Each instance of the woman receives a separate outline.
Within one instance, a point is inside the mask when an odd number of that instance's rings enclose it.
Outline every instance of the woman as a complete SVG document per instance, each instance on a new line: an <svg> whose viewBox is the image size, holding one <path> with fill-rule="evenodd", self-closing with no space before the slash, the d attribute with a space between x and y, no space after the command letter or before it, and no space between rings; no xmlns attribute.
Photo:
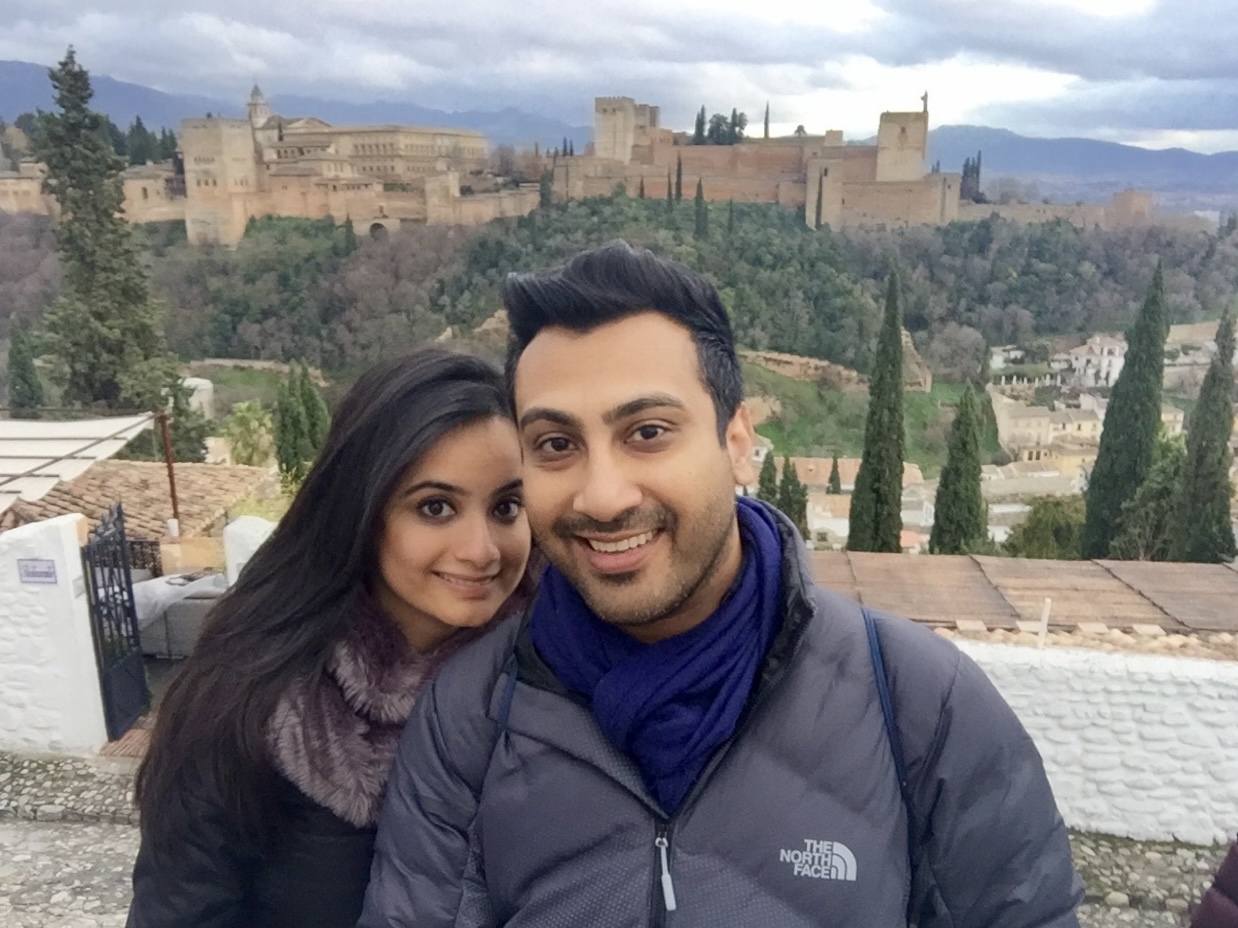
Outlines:
<svg viewBox="0 0 1238 928"><path fill-rule="evenodd" d="M479 359L428 349L370 370L357 382L336 412L326 444L282 521L217 606L207 628L160 705L150 750L136 778L143 839L134 872L129 928L353 928L368 879L376 820L396 742L418 692L445 657L527 599L526 569L531 539L521 503L520 450L498 370Z"/></svg>

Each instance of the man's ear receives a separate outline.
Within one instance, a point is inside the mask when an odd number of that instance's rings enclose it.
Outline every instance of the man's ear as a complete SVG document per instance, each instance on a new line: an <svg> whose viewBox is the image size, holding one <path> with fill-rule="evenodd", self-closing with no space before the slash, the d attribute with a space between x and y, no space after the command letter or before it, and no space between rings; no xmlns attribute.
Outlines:
<svg viewBox="0 0 1238 928"><path fill-rule="evenodd" d="M747 486L756 482L757 473L753 457L755 442L755 433L746 403L741 403L727 426L725 434L725 442L731 462L735 486Z"/></svg>

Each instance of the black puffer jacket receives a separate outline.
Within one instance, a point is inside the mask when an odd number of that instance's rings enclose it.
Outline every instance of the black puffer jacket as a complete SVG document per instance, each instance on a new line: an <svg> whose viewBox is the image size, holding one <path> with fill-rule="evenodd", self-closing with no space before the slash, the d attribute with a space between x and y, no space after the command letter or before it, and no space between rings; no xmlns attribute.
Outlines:
<svg viewBox="0 0 1238 928"><path fill-rule="evenodd" d="M532 646L526 627L505 627L444 666L413 712L390 781L361 928L547 928L551 926L707 928L903 928L910 909L920 924L956 928L1078 928L1074 910L1083 893L1038 751L981 670L949 642L910 622L883 615L876 620L918 820L907 822L859 605L811 586L801 541L784 519L784 619L735 735L715 755L678 812L668 819L648 795L636 765L604 737L587 705L567 694ZM918 836L914 877L908 858L908 827Z"/></svg>
<svg viewBox="0 0 1238 928"><path fill-rule="evenodd" d="M352 928L357 921L369 876L375 829L350 824L302 794L296 787L281 778L271 809L288 823L276 849L264 858L245 848L220 818L218 797L191 800L196 825L191 842L179 845L174 854L157 854L143 841L133 873L135 900L129 914L128 928Z"/></svg>

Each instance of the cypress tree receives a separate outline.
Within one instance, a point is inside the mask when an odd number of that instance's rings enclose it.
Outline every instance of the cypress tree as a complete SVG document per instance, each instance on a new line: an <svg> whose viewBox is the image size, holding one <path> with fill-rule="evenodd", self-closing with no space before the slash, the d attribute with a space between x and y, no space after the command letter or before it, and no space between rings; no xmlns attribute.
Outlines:
<svg viewBox="0 0 1238 928"><path fill-rule="evenodd" d="M1187 451L1181 483L1177 495L1170 548L1170 559L1211 563L1229 562L1238 556L1230 514L1232 487L1229 478L1231 459L1229 444L1233 426L1233 379L1234 323L1228 312L1221 321L1216 338L1217 349L1204 380L1198 402L1191 415L1186 443Z"/></svg>
<svg viewBox="0 0 1238 928"><path fill-rule="evenodd" d="M1178 492L1181 485L1186 456L1186 446L1180 437L1159 439L1153 464L1147 477L1134 494L1123 506L1119 520L1118 531L1110 545L1109 557L1116 559L1165 561L1169 558Z"/></svg>
<svg viewBox="0 0 1238 928"><path fill-rule="evenodd" d="M977 401L969 385L962 394L949 438L946 464L942 472L935 500L935 515L929 542L930 554L961 554L973 549L987 538L987 512L981 492L980 419Z"/></svg>
<svg viewBox="0 0 1238 928"><path fill-rule="evenodd" d="M703 104L696 117L693 139L692 145L704 145L706 142L706 109Z"/></svg>
<svg viewBox="0 0 1238 928"><path fill-rule="evenodd" d="M770 109L768 101L767 101L764 114L764 139L770 139Z"/></svg>
<svg viewBox="0 0 1238 928"><path fill-rule="evenodd" d="M124 195L121 174L124 164L101 134L105 118L88 107L93 93L87 72L78 65L73 48L50 74L58 110L40 113L32 154L47 167L43 188L61 207L55 234L64 277L63 294L46 319L47 346L54 363L53 376L62 386L63 402L114 409L162 409L177 378L173 361L165 349L163 308L151 298L147 278L130 226L121 213Z"/></svg>
<svg viewBox="0 0 1238 928"><path fill-rule="evenodd" d="M15 320L11 326L8 362L8 389L10 413L12 418L32 419L40 417L39 409L45 402L43 388L34 363L34 350L24 326Z"/></svg>
<svg viewBox="0 0 1238 928"><path fill-rule="evenodd" d="M735 225L735 206L733 198L728 203L727 226L727 235L728 239L733 236Z"/></svg>
<svg viewBox="0 0 1238 928"><path fill-rule="evenodd" d="M777 504L779 486L776 465L773 453L771 452L765 455L759 474L757 495L760 499L773 504Z"/></svg>
<svg viewBox="0 0 1238 928"><path fill-rule="evenodd" d="M677 154L677 163L675 175L674 194L674 198L677 202L682 201L683 195L682 181L683 173L682 158L681 154Z"/></svg>
<svg viewBox="0 0 1238 928"><path fill-rule="evenodd" d="M275 428L275 449L279 471L286 483L294 485L302 481L313 453L310 441L309 425L295 372L281 383L277 395L274 420Z"/></svg>
<svg viewBox="0 0 1238 928"><path fill-rule="evenodd" d="M550 207L552 203L553 183L553 172L549 169L543 171L539 180L539 207L543 209Z"/></svg>
<svg viewBox="0 0 1238 928"><path fill-rule="evenodd" d="M820 229L822 224L823 206L823 183L824 175L820 175L817 192L815 208L815 218L814 229Z"/></svg>
<svg viewBox="0 0 1238 928"><path fill-rule="evenodd" d="M694 200L695 218L694 236L702 240L708 236L708 214L703 192L703 182L699 177Z"/></svg>
<svg viewBox="0 0 1238 928"><path fill-rule="evenodd" d="M1117 532L1122 505L1134 495L1151 468L1161 424L1164 347L1169 325L1164 295L1162 270L1159 263L1142 309L1128 337L1128 348L1123 368L1113 388L1106 413L1096 462L1090 477L1086 498L1086 517L1082 538L1082 554L1085 559L1105 558Z"/></svg>
<svg viewBox="0 0 1238 928"><path fill-rule="evenodd" d="M871 381L862 458L851 503L848 550L900 553L902 476L905 438L903 424L903 361L902 318L896 273L890 272L885 309Z"/></svg>
<svg viewBox="0 0 1238 928"><path fill-rule="evenodd" d="M832 464L827 486L827 493L833 495L841 495L841 481L838 454L834 454L832 458Z"/></svg>
<svg viewBox="0 0 1238 928"><path fill-rule="evenodd" d="M359 246L358 240L351 217L347 217L343 227L343 254L346 256L353 254Z"/></svg>
<svg viewBox="0 0 1238 928"><path fill-rule="evenodd" d="M667 180L667 187L666 200L668 204L672 204L674 199L673 190L673 184L672 175L670 170L668 167Z"/></svg>
<svg viewBox="0 0 1238 928"><path fill-rule="evenodd" d="M301 365L299 371L295 373L298 397L305 414L308 461L312 461L321 449L325 441L330 425L330 415L320 392L312 380L307 366Z"/></svg>
<svg viewBox="0 0 1238 928"><path fill-rule="evenodd" d="M638 195L638 199L644 200L646 196L645 184L643 176L639 179Z"/></svg>
<svg viewBox="0 0 1238 928"><path fill-rule="evenodd" d="M784 456L783 463L782 478L777 491L777 506L796 526L802 536L807 537L808 531L806 522L807 508L807 487L800 481L796 468L789 458Z"/></svg>
<svg viewBox="0 0 1238 928"><path fill-rule="evenodd" d="M569 140L568 147L568 153L569 157L574 157L574 140Z"/></svg>

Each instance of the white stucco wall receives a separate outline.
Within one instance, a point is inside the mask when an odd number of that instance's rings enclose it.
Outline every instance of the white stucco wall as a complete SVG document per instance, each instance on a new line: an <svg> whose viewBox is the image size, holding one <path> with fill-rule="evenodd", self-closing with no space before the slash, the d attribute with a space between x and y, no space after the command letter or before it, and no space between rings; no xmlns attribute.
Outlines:
<svg viewBox="0 0 1238 928"><path fill-rule="evenodd" d="M1205 844L1227 842L1238 832L1238 664L1141 654L1024 647L961 640L957 644L983 668L1022 721L1040 750L1064 820L1073 828L1145 840L1177 840Z"/></svg>
<svg viewBox="0 0 1238 928"><path fill-rule="evenodd" d="M82 515L68 515L0 533L0 749L65 752L93 752L107 740L97 668L84 585L78 530Z"/></svg>

